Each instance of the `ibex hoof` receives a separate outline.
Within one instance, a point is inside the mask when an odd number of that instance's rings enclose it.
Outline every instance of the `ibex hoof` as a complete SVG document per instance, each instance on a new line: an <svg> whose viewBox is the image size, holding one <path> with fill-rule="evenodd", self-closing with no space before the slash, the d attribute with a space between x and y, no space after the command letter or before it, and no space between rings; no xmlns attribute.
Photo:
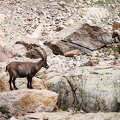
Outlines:
<svg viewBox="0 0 120 120"><path fill-rule="evenodd" d="M13 89L18 90L17 86L16 88Z"/></svg>
<svg viewBox="0 0 120 120"><path fill-rule="evenodd" d="M28 89L35 89L31 86L27 86Z"/></svg>
<svg viewBox="0 0 120 120"><path fill-rule="evenodd" d="M14 88L10 88L11 92L13 89Z"/></svg>
<svg viewBox="0 0 120 120"><path fill-rule="evenodd" d="M30 85L29 89L33 89L32 85L31 87Z"/></svg>

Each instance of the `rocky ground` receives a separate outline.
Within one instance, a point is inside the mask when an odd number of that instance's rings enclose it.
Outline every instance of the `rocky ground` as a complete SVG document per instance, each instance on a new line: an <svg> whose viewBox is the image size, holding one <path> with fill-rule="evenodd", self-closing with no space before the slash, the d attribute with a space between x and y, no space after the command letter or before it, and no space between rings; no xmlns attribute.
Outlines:
<svg viewBox="0 0 120 120"><path fill-rule="evenodd" d="M62 1L56 1L48 0L44 1L40 0L41 1L37 0L34 2L31 0L28 1L24 0L19 1L9 0L11 1L2 0L0 5L1 27L0 25L1 31L1 36L5 38L6 43L9 42L16 41L22 38L23 37L31 35L40 24L42 27L41 33L40 37L53 36L51 35L60 29L61 29L65 28L74 24L78 21L82 23L96 24L100 26L100 25L107 26L107 28L111 27L113 21L119 21L119 1L115 1L109 0L111 2L106 3L95 0L95 1L90 0L86 1L80 0L78 2L70 3L69 4Z"/></svg>
<svg viewBox="0 0 120 120"><path fill-rule="evenodd" d="M0 97L2 101L0 101L0 120L5 120L7 119L14 120L18 119L23 120L35 119L42 120L56 120L60 119L77 120L98 120L120 120L119 110L120 112L120 88L119 90L120 82L120 77L119 73L120 69L120 21L120 0L75 0L70 2L69 0L34 0L0 0L0 56L1 54L0 63ZM20 90L11 92L9 90L8 79L8 75L5 71L5 67L9 62L14 60L29 61L38 61L38 59L29 59L33 57L40 58L31 48L28 44L35 46L32 44L40 45L46 50L48 57L49 70L41 69L33 79L33 85L36 90L26 90L26 85L27 81L24 79L18 79L16 83ZM78 34L85 40L81 42L70 39L75 35L74 40ZM74 42L74 47L66 45L66 40ZM94 27L85 27L84 30L80 28L86 23ZM42 44L47 42L51 43L47 46ZM86 48L86 41L90 41ZM100 40L105 40L103 45ZM15 44L16 41L20 41L19 44ZM39 99L40 95L44 99ZM90 48L98 48L92 50ZM96 40L98 43L94 44ZM79 28L80 30L76 32ZM75 45L76 42L78 46ZM57 101L57 105L55 105Z"/></svg>

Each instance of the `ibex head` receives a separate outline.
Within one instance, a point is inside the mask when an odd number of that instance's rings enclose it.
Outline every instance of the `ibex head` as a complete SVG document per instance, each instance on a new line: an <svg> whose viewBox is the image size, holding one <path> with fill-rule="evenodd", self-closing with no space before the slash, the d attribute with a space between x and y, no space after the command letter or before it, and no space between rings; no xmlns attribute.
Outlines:
<svg viewBox="0 0 120 120"><path fill-rule="evenodd" d="M49 65L47 63L47 56L46 51L42 48L39 47L38 49L38 47L34 49L39 53L39 54L41 57L43 62L42 67L45 67L47 70L49 67Z"/></svg>

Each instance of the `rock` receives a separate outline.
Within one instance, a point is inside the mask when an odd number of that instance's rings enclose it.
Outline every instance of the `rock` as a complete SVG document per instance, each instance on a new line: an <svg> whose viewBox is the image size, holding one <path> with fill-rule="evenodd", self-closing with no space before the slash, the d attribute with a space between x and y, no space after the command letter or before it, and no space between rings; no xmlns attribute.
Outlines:
<svg viewBox="0 0 120 120"><path fill-rule="evenodd" d="M97 26L92 26L88 24L82 24L84 25L75 32L64 39L64 41L72 43L76 45L82 46L83 47L82 52L84 48L85 48L92 51L95 50L96 50L104 46L105 44L112 43L112 39L110 33L106 33L108 32L103 30L99 27Z"/></svg>
<svg viewBox="0 0 120 120"><path fill-rule="evenodd" d="M113 38L115 39L115 42L119 42L120 40L120 23L118 22L113 22L112 29L113 30L112 37Z"/></svg>
<svg viewBox="0 0 120 120"><path fill-rule="evenodd" d="M25 91L25 89L23 90L12 91L2 92L0 95L1 102L0 103L0 107L2 110L6 110L8 114L9 112L11 116L12 115L17 116L21 115L24 115L28 113L41 112L51 112L54 108L56 104L58 96L58 94L57 93L46 90L30 90L26 89Z"/></svg>
<svg viewBox="0 0 120 120"><path fill-rule="evenodd" d="M8 80L9 82L8 77L6 77L6 75L2 73L0 75L0 93L4 91L8 91L9 89L9 85Z"/></svg>
<svg viewBox="0 0 120 120"><path fill-rule="evenodd" d="M26 57L28 57L32 59L37 59L42 57L38 54L38 52L33 49L32 49L27 52L26 53Z"/></svg>
<svg viewBox="0 0 120 120"><path fill-rule="evenodd" d="M76 5L81 6L83 4L83 0L74 0L74 2Z"/></svg>
<svg viewBox="0 0 120 120"><path fill-rule="evenodd" d="M6 118L2 117L0 117L1 120L6 120Z"/></svg>
<svg viewBox="0 0 120 120"><path fill-rule="evenodd" d="M7 61L9 58L13 56L12 52L9 50L5 48L3 48L0 44L0 54L1 58L0 56L0 62Z"/></svg>
<svg viewBox="0 0 120 120"><path fill-rule="evenodd" d="M58 101L57 106L58 104L58 108L60 108L64 110L66 110L71 107L76 108L79 110L82 110L86 112L95 112L99 111L106 112L104 111L111 112L116 112L120 110L119 103L120 102L115 99L119 98L118 95L119 97L118 93L120 92L119 83L120 76L119 73L119 66L118 68L110 67L111 68L94 67L90 68L90 67L78 67L76 68L68 71L63 75L55 76L49 78L45 81L45 85L48 89L56 92L59 94ZM48 74L47 74L48 76L50 75Z"/></svg>
<svg viewBox="0 0 120 120"><path fill-rule="evenodd" d="M1 31L0 29L0 44L2 47L6 44L4 40L5 38L5 34L2 29Z"/></svg>
<svg viewBox="0 0 120 120"><path fill-rule="evenodd" d="M24 54L28 51L27 50L24 46L20 44L15 44L13 45L9 44L11 45L6 45L5 47L12 52L13 56L19 56L17 57L24 56L26 55Z"/></svg>
<svg viewBox="0 0 120 120"><path fill-rule="evenodd" d="M99 8L97 7L90 7L86 8L82 8L84 14L83 18L92 20L96 20L101 22L102 19L107 18L111 15L110 14L108 10L104 8L100 7Z"/></svg>
<svg viewBox="0 0 120 120"><path fill-rule="evenodd" d="M51 39L54 39L54 41L57 40L55 41L62 40L66 37L70 35L78 29L80 28L81 25L82 27L82 23L78 21L76 23L64 29L59 32L57 32L53 34ZM67 22L71 21L73 20L69 20Z"/></svg>
<svg viewBox="0 0 120 120"><path fill-rule="evenodd" d="M73 26L75 24L73 19L71 19L64 23L65 26L70 27L68 26Z"/></svg>
<svg viewBox="0 0 120 120"><path fill-rule="evenodd" d="M60 31L66 27L63 25L59 25L58 27L57 25L55 31L59 32Z"/></svg>
<svg viewBox="0 0 120 120"><path fill-rule="evenodd" d="M41 26L43 25L39 25L31 35L30 38L39 38L40 34L41 35L43 27Z"/></svg>
<svg viewBox="0 0 120 120"><path fill-rule="evenodd" d="M97 26L92 26L88 24L82 24L84 25L77 30L69 35L66 33L67 32L68 32L70 28L65 31L64 31L66 34L66 37L64 37L64 35L63 36L64 38L59 38L62 40L51 42L46 42L45 45L48 45L46 46L50 47L54 54L60 54L62 55L69 51L76 49L78 49L83 52L87 53L91 51L97 50L103 47L107 44L109 44L113 42L113 40L111 34L101 28Z"/></svg>
<svg viewBox="0 0 120 120"><path fill-rule="evenodd" d="M64 1L60 1L58 4L63 7L65 7L66 3Z"/></svg>
<svg viewBox="0 0 120 120"><path fill-rule="evenodd" d="M92 60L88 61L91 63L88 63L92 65L90 66L97 66L99 64L99 60Z"/></svg>
<svg viewBox="0 0 120 120"><path fill-rule="evenodd" d="M120 42L120 30L114 30L114 32L112 34L112 38L114 38L116 43Z"/></svg>
<svg viewBox="0 0 120 120"><path fill-rule="evenodd" d="M31 38L27 37L24 37L19 40L17 40L15 44L21 44L25 46L25 42L26 44L30 44L30 46L33 45L33 47L36 46L41 46L39 45L43 44L43 42L38 40L38 39Z"/></svg>
<svg viewBox="0 0 120 120"><path fill-rule="evenodd" d="M92 57L98 57L99 53L100 55L99 51L94 51L92 52L91 53Z"/></svg>
<svg viewBox="0 0 120 120"><path fill-rule="evenodd" d="M0 24L4 21L6 16L5 15L0 13L0 19L1 17L0 21Z"/></svg>
<svg viewBox="0 0 120 120"><path fill-rule="evenodd" d="M120 23L115 21L114 21L112 25L112 29L113 31L116 30L120 29Z"/></svg>
<svg viewBox="0 0 120 120"><path fill-rule="evenodd" d="M102 120L119 120L120 118L120 117L119 113L114 112L106 113L100 113L102 112L97 113L81 114L79 113L75 114L75 113L73 114L69 112L64 111L64 112L62 111L58 111L60 112L55 112L47 113L49 112L35 113L29 114L25 116L19 118L19 120L23 120L27 119L25 120L35 119L44 120L44 117L47 117L48 119L49 120L67 120L65 119L72 120L97 120L95 119Z"/></svg>
<svg viewBox="0 0 120 120"><path fill-rule="evenodd" d="M57 43L49 42L45 42L44 44L50 48L55 55L64 55L66 52L76 49L74 46L70 46L69 44L65 43L62 41L58 41Z"/></svg>
<svg viewBox="0 0 120 120"><path fill-rule="evenodd" d="M79 55L81 53L80 50L76 49L75 50L69 51L64 54L65 57L74 57L75 55Z"/></svg>
<svg viewBox="0 0 120 120"><path fill-rule="evenodd" d="M14 117L11 117L10 120L19 120Z"/></svg>

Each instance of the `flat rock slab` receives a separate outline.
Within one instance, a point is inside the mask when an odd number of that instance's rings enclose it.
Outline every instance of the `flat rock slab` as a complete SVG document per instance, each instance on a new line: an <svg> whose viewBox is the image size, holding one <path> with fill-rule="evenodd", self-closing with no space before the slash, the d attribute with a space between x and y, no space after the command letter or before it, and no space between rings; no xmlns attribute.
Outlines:
<svg viewBox="0 0 120 120"><path fill-rule="evenodd" d="M27 113L42 112L46 112L44 111L51 112L54 108L55 106L57 101L58 95L57 93L46 90L34 90L36 89L32 90L26 89L25 90L9 91L0 93L0 112L3 112L4 111L13 115L17 116L21 115L25 115Z"/></svg>
<svg viewBox="0 0 120 120"><path fill-rule="evenodd" d="M61 111L62 112L54 112L50 113L46 112L38 113L29 114L21 118L18 119L21 120L26 120L24 119L29 120L34 120L36 119L39 120L37 119L42 120L119 120L120 118L120 114L118 113L112 112L114 113L100 113L102 112L96 113L80 114L81 113L73 114L69 112L65 112Z"/></svg>

